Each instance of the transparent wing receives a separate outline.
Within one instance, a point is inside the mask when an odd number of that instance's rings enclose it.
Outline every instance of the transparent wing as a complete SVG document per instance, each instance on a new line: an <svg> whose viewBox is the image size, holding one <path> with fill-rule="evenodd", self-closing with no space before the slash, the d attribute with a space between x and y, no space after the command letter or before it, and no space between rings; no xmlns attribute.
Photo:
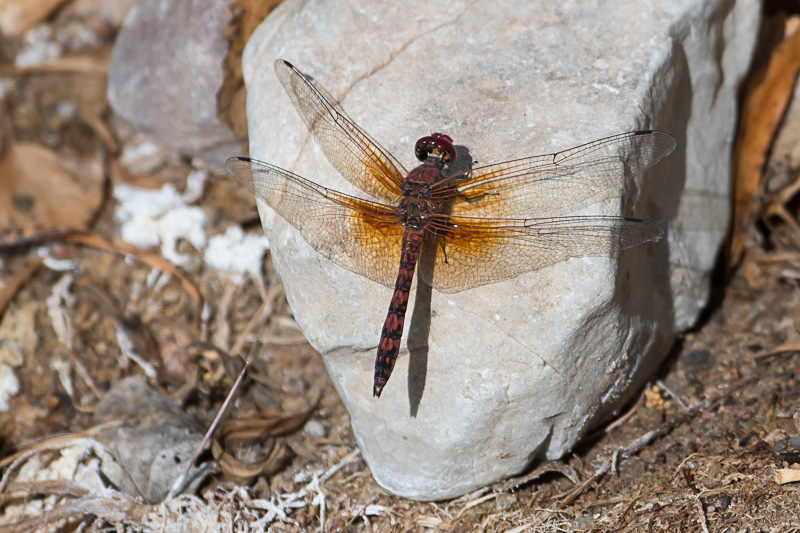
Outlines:
<svg viewBox="0 0 800 533"><path fill-rule="evenodd" d="M653 223L634 218L599 216L584 216L505 220L439 216L427 226L432 235L426 241L424 253L436 253L432 277L430 272L421 272L423 279L434 288L445 293L452 293L487 284L501 281L557 264L570 258L588 256L617 256L622 250L648 242L660 240L664 234L663 228Z"/></svg>
<svg viewBox="0 0 800 533"><path fill-rule="evenodd" d="M619 196L624 185L671 153L676 145L674 138L666 133L648 130L624 133L599 140L557 153L542 155L476 168L465 180L458 182L451 181L443 185L436 195L437 200L453 199L452 215L506 218L552 217L571 213L599 201Z"/></svg>
<svg viewBox="0 0 800 533"><path fill-rule="evenodd" d="M305 240L322 255L344 268L390 287L394 285L397 274L403 228L398 219L394 207L353 197L321 186L280 168L258 161L246 158L231 158L225 163L229 172L255 195L267 204L299 231Z"/></svg>
<svg viewBox="0 0 800 533"><path fill-rule="evenodd" d="M404 178L407 173L400 163L352 121L344 112L336 100L311 77L301 72L291 64L283 60L276 60L275 65L276 73L302 119L319 144L327 158L340 174L364 192L381 201L389 203L396 203Z"/></svg>

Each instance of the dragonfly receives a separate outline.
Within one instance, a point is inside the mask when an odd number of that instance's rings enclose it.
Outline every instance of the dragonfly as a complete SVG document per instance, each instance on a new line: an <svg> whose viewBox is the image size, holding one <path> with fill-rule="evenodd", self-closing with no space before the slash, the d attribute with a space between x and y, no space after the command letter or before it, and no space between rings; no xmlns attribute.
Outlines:
<svg viewBox="0 0 800 533"><path fill-rule="evenodd" d="M274 165L244 157L233 157L225 163L230 174L295 228L314 250L339 266L394 289L377 348L372 395L379 398L390 377L398 357L411 285L420 256L429 258L433 268L419 270L417 278L441 293L455 293L550 267L571 258L590 256L616 257L622 250L664 238L664 228L654 223L633 217L569 215L593 204L619 196L620 187L669 155L677 144L668 133L650 130L621 133L562 151L483 166L471 164L462 172L449 172L456 159L455 145L448 135L437 133L418 139L414 151L420 164L410 172L347 115L338 102L314 79L285 60L275 61L276 74L305 124L334 168L368 197L355 197L320 185Z"/></svg>

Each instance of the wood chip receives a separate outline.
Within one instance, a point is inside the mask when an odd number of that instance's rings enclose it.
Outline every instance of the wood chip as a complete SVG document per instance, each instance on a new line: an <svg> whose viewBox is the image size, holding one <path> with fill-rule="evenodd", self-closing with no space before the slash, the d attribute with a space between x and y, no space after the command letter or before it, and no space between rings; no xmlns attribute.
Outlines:
<svg viewBox="0 0 800 533"><path fill-rule="evenodd" d="M776 482L780 485L800 481L800 470L796 469L777 469L775 476Z"/></svg>

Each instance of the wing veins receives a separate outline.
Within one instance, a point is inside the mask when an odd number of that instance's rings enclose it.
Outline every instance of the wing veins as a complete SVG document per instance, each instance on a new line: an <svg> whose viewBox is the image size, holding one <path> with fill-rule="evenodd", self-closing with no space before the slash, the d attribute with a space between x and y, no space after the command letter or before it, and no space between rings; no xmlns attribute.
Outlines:
<svg viewBox="0 0 800 533"><path fill-rule="evenodd" d="M524 273L540 270L573 258L588 256L617 256L621 251L646 242L660 240L665 232L660 226L640 219L609 216L583 216L517 219L486 219L467 217L448 217L441 215L430 221L428 228L436 238L431 239L437 246L428 245L427 253L434 253L436 257L433 272L421 272L424 281L441 292L451 293L512 278Z"/></svg>
<svg viewBox="0 0 800 533"><path fill-rule="evenodd" d="M327 158L342 176L369 195L387 202L394 202L399 195L406 171L401 164L349 118L340 105L327 91L312 78L304 74L287 62L278 59L275 64L276 74L306 125L319 144Z"/></svg>

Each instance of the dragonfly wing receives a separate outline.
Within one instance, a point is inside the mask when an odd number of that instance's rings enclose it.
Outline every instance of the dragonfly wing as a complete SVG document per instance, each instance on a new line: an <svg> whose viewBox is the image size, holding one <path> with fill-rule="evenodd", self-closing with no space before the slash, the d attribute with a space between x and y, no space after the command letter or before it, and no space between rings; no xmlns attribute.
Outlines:
<svg viewBox="0 0 800 533"><path fill-rule="evenodd" d="M301 72L291 64L282 60L276 60L275 65L276 74L305 124L316 139L329 161L341 175L367 194L384 202L394 203L400 194L402 184L407 173L400 163L359 127L345 114L336 100L311 77Z"/></svg>
<svg viewBox="0 0 800 533"><path fill-rule="evenodd" d="M346 269L388 286L394 286L399 261L403 228L395 214L394 207L353 197L321 186L292 173L269 164L246 158L230 158L226 163L227 170L240 182L298 230L306 241L322 255Z"/></svg>
<svg viewBox="0 0 800 533"><path fill-rule="evenodd" d="M495 220L461 217L443 217L431 222L428 228L435 237L427 240L427 253L435 253L436 257L431 280L430 272L421 274L426 282L441 292L452 293L513 278L521 274L542 269L572 258L588 256L604 256L615 257L623 250L646 242L661 240L665 231L657 224L633 218L602 216L574 216L520 220Z"/></svg>
<svg viewBox="0 0 800 533"><path fill-rule="evenodd" d="M454 203L452 215L506 218L539 217L553 217L568 214L600 201L619 196L625 184L671 153L676 145L675 139L666 133L648 130L624 133L599 140L560 152L500 163L474 169L466 179L455 186L445 185L436 199L452 197Z"/></svg>

